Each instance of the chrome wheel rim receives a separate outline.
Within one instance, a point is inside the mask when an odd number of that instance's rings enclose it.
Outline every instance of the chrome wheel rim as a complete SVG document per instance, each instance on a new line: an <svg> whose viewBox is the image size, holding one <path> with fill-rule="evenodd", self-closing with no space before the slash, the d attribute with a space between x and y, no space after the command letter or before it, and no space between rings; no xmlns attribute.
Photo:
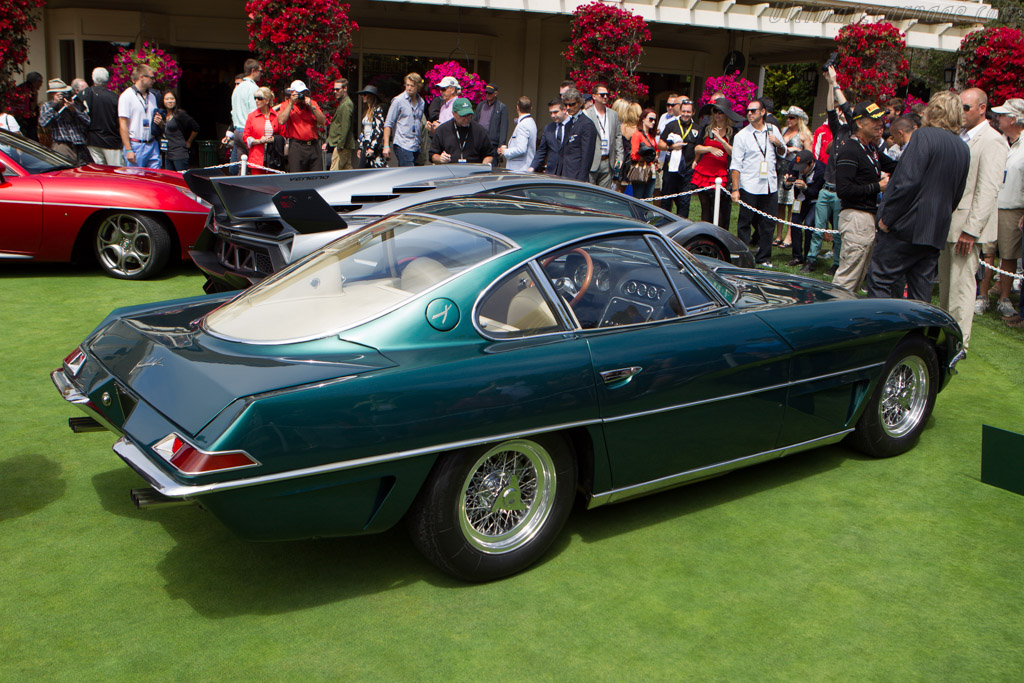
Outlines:
<svg viewBox="0 0 1024 683"><path fill-rule="evenodd" d="M487 554L499 554L512 551L530 542L543 527L552 510L556 487L554 463L548 451L535 442L527 440L512 440L491 448L475 462L463 485L460 498L459 521L464 537L473 548Z"/></svg>
<svg viewBox="0 0 1024 683"><path fill-rule="evenodd" d="M146 227L137 217L127 214L115 214L103 220L97 232L96 241L97 254L102 264L108 271L122 275L129 276L137 274L144 270L152 258L152 239Z"/></svg>
<svg viewBox="0 0 1024 683"><path fill-rule="evenodd" d="M892 437L902 437L912 431L923 419L929 391L929 376L924 360L916 356L911 356L901 360L890 372L885 381L879 407L880 420L885 433Z"/></svg>

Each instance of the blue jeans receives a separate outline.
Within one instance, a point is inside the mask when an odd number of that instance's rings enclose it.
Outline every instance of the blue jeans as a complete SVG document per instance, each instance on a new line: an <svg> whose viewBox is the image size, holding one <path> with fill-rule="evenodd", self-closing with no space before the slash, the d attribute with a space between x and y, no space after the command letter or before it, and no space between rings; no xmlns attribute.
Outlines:
<svg viewBox="0 0 1024 683"><path fill-rule="evenodd" d="M655 181L653 177L649 181L641 182L633 181L631 185L633 192L633 196L638 199L644 199L653 196Z"/></svg>
<svg viewBox="0 0 1024 683"><path fill-rule="evenodd" d="M393 144L392 149L396 157L399 166L403 167L415 165L415 161L418 151L411 151Z"/></svg>
<svg viewBox="0 0 1024 683"><path fill-rule="evenodd" d="M157 169L161 168L160 159L159 145L157 140L151 140L148 142L142 142L130 141L131 147L135 155L135 162L127 165L135 167Z"/></svg>
<svg viewBox="0 0 1024 683"><path fill-rule="evenodd" d="M830 221L833 229L837 229L841 203L834 190L823 188L819 192L816 203L814 227L818 229L828 229ZM816 263L823 241L823 234L819 232L814 232L812 237L806 260L812 264ZM841 247L841 236L837 233L832 236L833 242L833 263L838 264Z"/></svg>

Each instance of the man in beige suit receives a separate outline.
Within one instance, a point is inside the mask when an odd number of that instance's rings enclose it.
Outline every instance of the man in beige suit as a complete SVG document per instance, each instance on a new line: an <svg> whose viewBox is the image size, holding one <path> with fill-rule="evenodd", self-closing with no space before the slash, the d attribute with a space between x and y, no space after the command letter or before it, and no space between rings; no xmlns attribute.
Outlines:
<svg viewBox="0 0 1024 683"><path fill-rule="evenodd" d="M590 170L590 183L607 188L612 187L614 173L622 163L623 155L622 137L618 115L610 106L610 90L604 83L598 82L593 89L593 107L587 109L584 113L594 124L598 132L595 142L595 151Z"/></svg>
<svg viewBox="0 0 1024 683"><path fill-rule="evenodd" d="M965 349L969 344L973 319L976 288L975 274L977 270L981 243L995 241L997 233L997 198L1001 187L1008 150L1007 142L986 120L987 96L981 89L969 88L961 93L965 129L961 136L969 144L970 162L966 185L962 198L953 215L946 246L939 257L940 304L956 319L963 333Z"/></svg>

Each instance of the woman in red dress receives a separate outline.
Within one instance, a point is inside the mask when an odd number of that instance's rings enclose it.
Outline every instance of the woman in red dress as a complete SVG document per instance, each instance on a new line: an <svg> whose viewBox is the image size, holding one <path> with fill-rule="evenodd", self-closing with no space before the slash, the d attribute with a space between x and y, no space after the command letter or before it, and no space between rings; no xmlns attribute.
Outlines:
<svg viewBox="0 0 1024 683"><path fill-rule="evenodd" d="M731 142L735 131L730 121L737 121L740 117L732 111L729 101L723 97L701 109L701 115L711 114L711 120L700 135L702 142L695 146L695 166L691 181L696 188L714 187L716 178L722 178L721 188L727 188L729 180L728 173L732 150ZM714 190L697 193L701 206L701 221L706 222L714 222ZM717 224L725 230L729 229L731 214L731 198L722 193Z"/></svg>
<svg viewBox="0 0 1024 683"><path fill-rule="evenodd" d="M277 114L271 107L273 92L267 87L261 87L254 93L257 109L250 113L246 121L242 138L248 149L248 163L259 166L264 165L266 143L273 144L273 137L275 133L280 133L280 126L277 120ZM266 172L257 168L247 169L248 174L261 174Z"/></svg>

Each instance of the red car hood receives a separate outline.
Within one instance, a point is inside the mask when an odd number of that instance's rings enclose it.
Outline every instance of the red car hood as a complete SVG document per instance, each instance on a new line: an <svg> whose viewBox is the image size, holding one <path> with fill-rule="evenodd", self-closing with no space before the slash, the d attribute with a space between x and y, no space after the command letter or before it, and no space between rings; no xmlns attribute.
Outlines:
<svg viewBox="0 0 1024 683"><path fill-rule="evenodd" d="M85 178L100 179L123 178L134 180L147 180L164 184L170 184L181 187L186 187L181 174L175 171L151 169L119 167L91 164L74 168L54 171L47 174L52 177L67 178Z"/></svg>

